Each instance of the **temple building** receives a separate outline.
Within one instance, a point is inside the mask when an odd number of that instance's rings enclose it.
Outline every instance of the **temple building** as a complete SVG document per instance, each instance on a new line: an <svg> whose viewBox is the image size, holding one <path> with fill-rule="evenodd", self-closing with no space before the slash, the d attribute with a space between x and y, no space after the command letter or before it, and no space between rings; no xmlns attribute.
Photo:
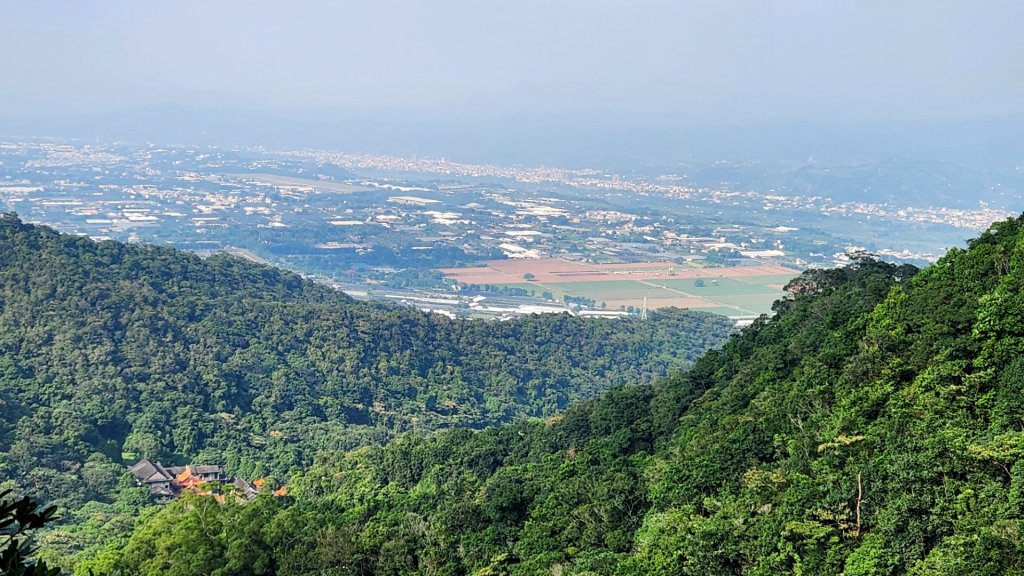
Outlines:
<svg viewBox="0 0 1024 576"><path fill-rule="evenodd" d="M167 502L178 496L183 490L189 490L202 495L210 494L209 490L204 489L202 485L209 483L223 483L232 485L243 498L254 499L262 485L262 479L252 482L239 478L228 478L219 465L175 466L166 467L157 462L144 459L129 468L139 485L147 486L157 502Z"/></svg>

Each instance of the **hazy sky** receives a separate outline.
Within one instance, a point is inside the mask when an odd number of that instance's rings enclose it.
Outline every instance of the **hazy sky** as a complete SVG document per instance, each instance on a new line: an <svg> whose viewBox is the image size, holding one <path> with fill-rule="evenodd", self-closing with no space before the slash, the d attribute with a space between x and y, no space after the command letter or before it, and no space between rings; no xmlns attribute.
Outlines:
<svg viewBox="0 0 1024 576"><path fill-rule="evenodd" d="M558 113L566 110L674 114L695 124L742 121L955 118L1024 113L1024 3L1019 0L710 0L638 1L634 0L526 1L474 0L275 1L231 0L182 1L0 0L0 117L61 111L75 113L170 102L314 114L385 108L438 113Z"/></svg>

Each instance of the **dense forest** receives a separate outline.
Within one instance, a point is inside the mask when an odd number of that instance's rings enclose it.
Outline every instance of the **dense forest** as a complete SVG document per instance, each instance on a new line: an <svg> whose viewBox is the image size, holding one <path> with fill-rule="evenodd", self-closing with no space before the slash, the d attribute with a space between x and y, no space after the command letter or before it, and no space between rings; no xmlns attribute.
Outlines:
<svg viewBox="0 0 1024 576"><path fill-rule="evenodd" d="M127 540L120 540L78 567L78 573L116 574L429 574L464 575L569 574L706 575L710 574L975 575L1024 574L1024 230L1024 218L997 224L963 250L955 249L925 271L863 259L844 269L806 272L787 286L791 296L777 303L775 318L760 320L685 371L649 386L618 388L543 421L520 421L481 431L457 430L431 435L407 434L387 445L321 454L312 468L289 479L289 497L262 496L248 503L187 497L152 515Z"/></svg>
<svg viewBox="0 0 1024 576"><path fill-rule="evenodd" d="M0 486L60 507L65 524L79 525L105 511L123 523L147 504L147 496L125 478L126 465L144 457L170 464L215 463L246 479L269 476L282 480L311 465L317 452L338 452L385 441L408 430L420 433L459 427L477 429L526 417L549 417L577 401L620 385L650 382L692 362L707 348L722 344L734 327L725 317L675 310L653 312L649 321L584 319L561 315L531 316L508 322L462 321L397 306L358 301L299 276L225 255L203 258L166 248L95 241L24 223L8 214L0 218ZM80 545L67 531L49 539L58 548L73 549Z"/></svg>

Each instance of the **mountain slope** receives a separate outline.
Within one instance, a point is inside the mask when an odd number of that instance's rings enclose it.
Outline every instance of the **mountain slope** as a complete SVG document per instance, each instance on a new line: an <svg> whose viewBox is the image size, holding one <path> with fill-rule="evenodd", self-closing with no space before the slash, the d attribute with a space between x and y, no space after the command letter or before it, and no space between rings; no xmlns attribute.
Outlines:
<svg viewBox="0 0 1024 576"><path fill-rule="evenodd" d="M554 315L498 323L459 321L406 308L360 302L289 273L221 255L206 259L164 248L93 241L22 223L10 215L0 217L0 476L31 495L74 509L90 499L109 501L118 489L118 478L131 458L148 457L170 463L204 462L225 464L231 473L253 478L308 466L317 451L346 449L384 440L401 431L462 427L478 428L522 417L551 415L577 399L590 397L615 385L647 382L687 363L707 348L721 343L732 328L728 319L674 310L652 315L651 321L598 321Z"/></svg>
<svg viewBox="0 0 1024 576"><path fill-rule="evenodd" d="M614 390L544 423L522 422L480 432L454 431L430 437L409 435L382 447L322 456L314 468L291 479L292 496L216 506L201 500L176 503L153 517L136 534L80 566L150 575L166 569L195 574L671 574L1024 574L1024 222L1021 218L997 224L963 250L955 250L924 272L863 259L848 269L807 272L788 286L792 297L776 305L777 317L759 322L697 362L692 370L650 386ZM205 539L182 530L200 518L217 527Z"/></svg>

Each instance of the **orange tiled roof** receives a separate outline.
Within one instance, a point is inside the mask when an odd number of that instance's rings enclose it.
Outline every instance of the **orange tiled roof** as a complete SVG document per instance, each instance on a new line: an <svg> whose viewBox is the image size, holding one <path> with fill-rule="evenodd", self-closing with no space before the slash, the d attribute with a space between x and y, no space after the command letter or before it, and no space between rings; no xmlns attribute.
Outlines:
<svg viewBox="0 0 1024 576"><path fill-rule="evenodd" d="M196 487L202 483L201 479L193 474L191 466L186 466L184 471L179 474L175 479L176 482L184 488L192 488Z"/></svg>

